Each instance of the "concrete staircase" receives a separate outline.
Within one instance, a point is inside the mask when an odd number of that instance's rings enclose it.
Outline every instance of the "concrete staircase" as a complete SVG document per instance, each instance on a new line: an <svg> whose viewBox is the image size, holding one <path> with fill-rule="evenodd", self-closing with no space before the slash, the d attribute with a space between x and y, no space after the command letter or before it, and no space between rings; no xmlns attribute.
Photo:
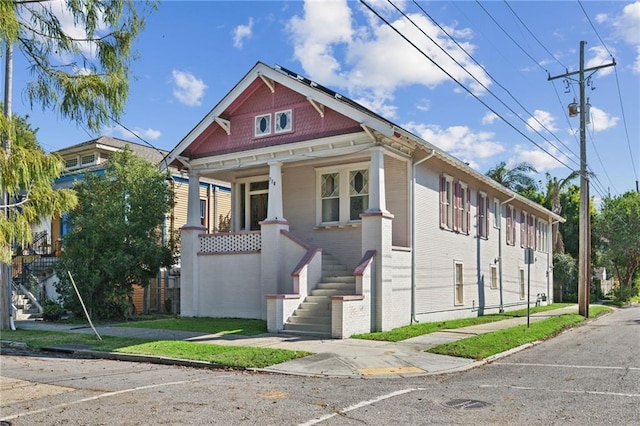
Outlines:
<svg viewBox="0 0 640 426"><path fill-rule="evenodd" d="M322 279L315 289L311 290L309 294L286 322L284 326L284 333L303 334L331 337L331 297L337 295L355 295L355 278L352 272L329 254L322 253Z"/></svg>
<svg viewBox="0 0 640 426"><path fill-rule="evenodd" d="M42 317L42 313L38 307L32 303L28 296L20 293L14 293L12 298L13 300L13 304L16 309L14 312L14 318L17 320L40 318Z"/></svg>

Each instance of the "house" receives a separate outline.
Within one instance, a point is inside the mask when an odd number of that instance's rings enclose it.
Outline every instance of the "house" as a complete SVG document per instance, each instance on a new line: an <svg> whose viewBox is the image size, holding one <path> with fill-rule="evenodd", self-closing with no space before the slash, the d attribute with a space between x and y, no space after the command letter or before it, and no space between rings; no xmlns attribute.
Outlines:
<svg viewBox="0 0 640 426"><path fill-rule="evenodd" d="M144 145L108 136L102 136L56 151L65 162L65 171L54 183L54 188L69 188L89 173L104 174L109 155L128 146L135 155L155 164L160 164L169 152ZM51 266L52 257L60 256L62 248L62 236L68 232L68 225L64 217L54 217L43 221L32 230L39 237L34 239L34 251L39 255L29 267L33 270L39 269L37 262L48 264L47 273L41 275L41 284L47 289L42 293L51 298L57 298L53 284L57 281ZM230 189L227 183L202 177L198 182L199 224L208 232L216 232L228 229L230 209ZM147 293L140 287L134 288L134 301L136 312L179 312L179 268L171 271L160 270L157 278L147 288ZM179 229L186 223L187 207L188 178L175 168L170 168L171 179L167 182L175 188L175 203L173 209L164 221L162 235L166 243L172 236L179 239Z"/></svg>
<svg viewBox="0 0 640 426"><path fill-rule="evenodd" d="M182 230L181 315L192 317L236 317L265 319L271 332L313 333L342 339L356 333L390 329L416 322L452 319L523 307L529 303L551 303L552 281L551 225L563 218L509 190L445 152L346 97L286 69L257 63L169 154L166 162L188 172L190 180L187 221ZM210 233L199 223L198 189L195 183L203 177L232 183L231 232Z"/></svg>

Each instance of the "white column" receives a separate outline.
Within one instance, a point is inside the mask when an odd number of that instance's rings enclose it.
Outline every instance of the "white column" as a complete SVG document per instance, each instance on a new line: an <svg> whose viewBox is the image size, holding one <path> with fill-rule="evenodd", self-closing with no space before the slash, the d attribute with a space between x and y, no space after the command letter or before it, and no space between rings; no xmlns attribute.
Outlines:
<svg viewBox="0 0 640 426"><path fill-rule="evenodd" d="M386 206L385 186L384 163L384 149L381 147L376 147L371 150L371 160L369 174L369 207L366 213L376 213L380 212L384 213L388 213Z"/></svg>
<svg viewBox="0 0 640 426"><path fill-rule="evenodd" d="M282 173L281 171L282 163L277 162L269 163L269 181L268 208L266 221L283 221L287 220L283 216L282 178Z"/></svg>
<svg viewBox="0 0 640 426"><path fill-rule="evenodd" d="M187 219L186 226L201 226L200 215L199 175L199 174L192 170L190 170L189 173L188 192L188 196Z"/></svg>

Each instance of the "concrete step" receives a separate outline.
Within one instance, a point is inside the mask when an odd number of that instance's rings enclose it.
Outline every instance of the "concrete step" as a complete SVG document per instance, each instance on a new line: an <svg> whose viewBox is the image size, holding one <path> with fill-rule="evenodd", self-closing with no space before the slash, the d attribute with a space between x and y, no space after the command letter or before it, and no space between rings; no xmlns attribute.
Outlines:
<svg viewBox="0 0 640 426"><path fill-rule="evenodd" d="M351 283L355 284L356 280L355 276L351 275L343 275L339 276L326 276L322 277L321 282L322 283Z"/></svg>
<svg viewBox="0 0 640 426"><path fill-rule="evenodd" d="M331 323L331 316L301 316L296 315L289 317L287 324L312 324L325 325L330 327Z"/></svg>
<svg viewBox="0 0 640 426"><path fill-rule="evenodd" d="M310 296L325 296L329 297L337 295L350 295L354 293L352 289L347 288L343 289L331 288L326 289L320 288L316 288L310 292Z"/></svg>
<svg viewBox="0 0 640 426"><path fill-rule="evenodd" d="M348 289L352 291L355 291L355 281L353 282L320 282L316 287L316 289L330 289L343 290Z"/></svg>
<svg viewBox="0 0 640 426"><path fill-rule="evenodd" d="M284 331L288 332L313 335L321 335L330 336L331 332L331 326L326 324L302 323L289 323L289 322L284 325Z"/></svg>

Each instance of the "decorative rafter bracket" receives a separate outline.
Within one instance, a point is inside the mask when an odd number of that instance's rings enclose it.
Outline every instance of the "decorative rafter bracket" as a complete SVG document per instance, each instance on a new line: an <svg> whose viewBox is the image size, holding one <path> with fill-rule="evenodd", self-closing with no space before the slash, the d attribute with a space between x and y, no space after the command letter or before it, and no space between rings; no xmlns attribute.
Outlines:
<svg viewBox="0 0 640 426"><path fill-rule="evenodd" d="M366 134L368 135L372 142L377 142L377 140L373 132L373 130L364 123L360 123L360 125Z"/></svg>
<svg viewBox="0 0 640 426"><path fill-rule="evenodd" d="M319 114L321 116L320 117L324 118L324 105L318 102L310 97L306 97L309 102Z"/></svg>
<svg viewBox="0 0 640 426"><path fill-rule="evenodd" d="M275 92L275 84L274 80L271 79L262 74L258 74L261 79L270 90L272 94L273 93Z"/></svg>
<svg viewBox="0 0 640 426"><path fill-rule="evenodd" d="M220 117L215 117L214 120L227 134L228 135L230 135L231 130L230 125L230 121L222 118Z"/></svg>

